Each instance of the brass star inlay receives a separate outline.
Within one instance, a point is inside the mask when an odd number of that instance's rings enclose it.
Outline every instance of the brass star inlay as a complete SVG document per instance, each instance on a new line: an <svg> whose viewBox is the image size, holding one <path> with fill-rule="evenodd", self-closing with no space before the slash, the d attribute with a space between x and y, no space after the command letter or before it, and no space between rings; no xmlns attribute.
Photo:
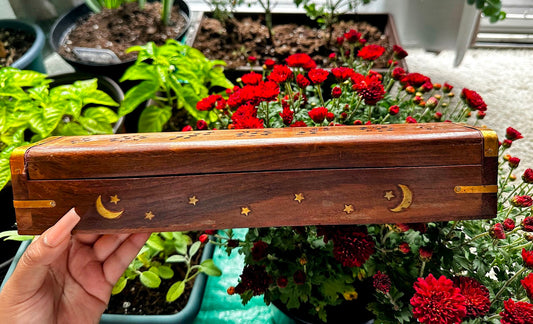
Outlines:
<svg viewBox="0 0 533 324"><path fill-rule="evenodd" d="M196 206L196 205L199 200L195 197L197 196L193 196L189 198L189 204Z"/></svg>
<svg viewBox="0 0 533 324"><path fill-rule="evenodd" d="M346 205L345 203L343 211L347 213L348 214L349 214L353 212L354 212L354 208L353 205Z"/></svg>
<svg viewBox="0 0 533 324"><path fill-rule="evenodd" d="M110 196L110 202L116 204L121 200L118 197L118 195L113 195L115 196Z"/></svg>
<svg viewBox="0 0 533 324"><path fill-rule="evenodd" d="M151 220L156 216L151 212L153 211L148 211L150 212L146 212L145 215L145 219Z"/></svg>
<svg viewBox="0 0 533 324"><path fill-rule="evenodd" d="M241 210L241 214L247 216L248 216L251 211L252 210L247 207L242 207Z"/></svg>
<svg viewBox="0 0 533 324"><path fill-rule="evenodd" d="M390 201L393 198L395 198L395 194L394 196L393 191L387 191L384 196L384 198L385 198Z"/></svg>
<svg viewBox="0 0 533 324"><path fill-rule="evenodd" d="M301 203L305 198L303 194L304 193L298 193L293 195L296 197L293 199L299 203Z"/></svg>

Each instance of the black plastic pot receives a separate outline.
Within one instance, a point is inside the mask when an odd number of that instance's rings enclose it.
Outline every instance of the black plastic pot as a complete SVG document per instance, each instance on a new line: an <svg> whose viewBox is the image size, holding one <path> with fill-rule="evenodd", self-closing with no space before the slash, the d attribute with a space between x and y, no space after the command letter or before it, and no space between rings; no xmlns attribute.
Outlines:
<svg viewBox="0 0 533 324"><path fill-rule="evenodd" d="M14 62L11 66L20 69L32 70L43 73L47 73L46 72L42 55L42 51L45 43L45 37L43 31L38 25L14 19L2 19L0 22L0 27L23 31L35 36L35 40L31 47L24 55Z"/></svg>
<svg viewBox="0 0 533 324"><path fill-rule="evenodd" d="M76 7L57 19L50 30L49 39L52 49L57 52L59 48L64 42L67 36L76 26L79 22L94 12L84 3ZM92 73L105 76L117 81L121 78L127 68L133 64L135 59L124 61L120 63L99 63L84 61L80 59L75 60L67 57L61 57L72 66L76 71L81 72ZM184 17L187 21L187 24L180 35L175 39L179 39L183 37L190 25L190 13L188 5L182 0L177 0L174 5L179 7L182 12Z"/></svg>
<svg viewBox="0 0 533 324"><path fill-rule="evenodd" d="M0 232L12 230L16 230L16 226L15 211L13 205L13 194L11 185L6 185L0 192L0 206L2 206L2 214L0 218ZM0 280L5 276L12 261L21 243L17 241L5 241L0 238Z"/></svg>

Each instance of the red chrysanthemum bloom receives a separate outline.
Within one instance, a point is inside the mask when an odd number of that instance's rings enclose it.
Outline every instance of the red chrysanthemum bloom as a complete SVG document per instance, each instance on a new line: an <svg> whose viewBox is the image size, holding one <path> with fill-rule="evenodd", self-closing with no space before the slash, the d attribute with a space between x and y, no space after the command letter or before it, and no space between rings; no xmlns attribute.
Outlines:
<svg viewBox="0 0 533 324"><path fill-rule="evenodd" d="M395 44L394 46L393 44L393 57L396 59L400 60L408 56L408 53L400 46Z"/></svg>
<svg viewBox="0 0 533 324"><path fill-rule="evenodd" d="M196 124L197 131L198 130L207 130L208 128L208 126L205 120L198 120Z"/></svg>
<svg viewBox="0 0 533 324"><path fill-rule="evenodd" d="M288 107L284 107L283 110L284 111L279 113L279 114L283 121L284 125L288 126L292 123L294 115L294 112Z"/></svg>
<svg viewBox="0 0 533 324"><path fill-rule="evenodd" d="M502 224L500 223L495 223L489 230L489 234L495 239L505 239L506 237L504 228Z"/></svg>
<svg viewBox="0 0 533 324"><path fill-rule="evenodd" d="M407 116L405 122L408 123L417 123L417 121L414 117L410 116Z"/></svg>
<svg viewBox="0 0 533 324"><path fill-rule="evenodd" d="M304 284L306 280L306 276L305 272L301 270L297 270L293 275L293 279L295 283L295 284L299 285Z"/></svg>
<svg viewBox="0 0 533 324"><path fill-rule="evenodd" d="M386 294L390 291L391 284L391 280L389 276L378 271L377 273L373 275L373 286L376 290Z"/></svg>
<svg viewBox="0 0 533 324"><path fill-rule="evenodd" d="M181 131L183 132L192 131L193 131L193 130L192 126L188 125L184 127L183 127Z"/></svg>
<svg viewBox="0 0 533 324"><path fill-rule="evenodd" d="M338 46L342 46L344 42L345 38L341 36L342 37L337 37L336 39L336 43Z"/></svg>
<svg viewBox="0 0 533 324"><path fill-rule="evenodd" d="M418 88L427 82L431 82L430 78L424 75L414 72L416 73L409 73L404 76L400 81L404 86L411 86L415 88Z"/></svg>
<svg viewBox="0 0 533 324"><path fill-rule="evenodd" d="M529 324L533 323L533 304L528 303L519 301L517 302L511 299L504 301L504 311L500 312L501 319L500 320L501 324Z"/></svg>
<svg viewBox="0 0 533 324"><path fill-rule="evenodd" d="M433 250L431 248L422 246L422 247L419 248L419 253L420 257L422 260L427 262L427 261L431 260L433 254Z"/></svg>
<svg viewBox="0 0 533 324"><path fill-rule="evenodd" d="M322 123L326 117L327 112L328 114L328 109L324 107L316 107L309 111L308 114L313 121L318 124Z"/></svg>
<svg viewBox="0 0 533 324"><path fill-rule="evenodd" d="M523 279L522 278L521 283L523 287L526 291L526 293L529 299L532 300L533 298L533 273L531 273Z"/></svg>
<svg viewBox="0 0 533 324"><path fill-rule="evenodd" d="M304 89L308 86L310 85L310 81L303 75L302 74L298 74L296 77L296 82L299 88Z"/></svg>
<svg viewBox="0 0 533 324"><path fill-rule="evenodd" d="M335 87L332 89L331 96L334 98L339 98L342 94L342 89L339 87Z"/></svg>
<svg viewBox="0 0 533 324"><path fill-rule="evenodd" d="M481 111L477 111L476 116L477 119L481 120L485 118L486 116L486 112Z"/></svg>
<svg viewBox="0 0 533 324"><path fill-rule="evenodd" d="M422 86L419 87L420 91L424 92L428 92L432 90L433 89L433 85L432 83L428 81L429 82L425 82Z"/></svg>
<svg viewBox="0 0 533 324"><path fill-rule="evenodd" d="M487 110L487 106L486 104L478 93L472 90L471 90L464 88L461 93L461 98L464 100L468 107L474 110L485 111Z"/></svg>
<svg viewBox="0 0 533 324"><path fill-rule="evenodd" d="M350 29L348 32L344 33L344 38L350 43L357 43L360 39L362 34L353 29Z"/></svg>
<svg viewBox="0 0 533 324"><path fill-rule="evenodd" d="M258 85L262 80L262 74L256 73L252 71L252 72L245 74L241 77L242 82L246 85Z"/></svg>
<svg viewBox="0 0 533 324"><path fill-rule="evenodd" d="M367 76L360 80L358 74L351 78L353 83L352 89L356 91L360 97L364 99L365 104L370 105L375 105L384 98L385 92L384 88L381 82L377 77L373 76Z"/></svg>
<svg viewBox="0 0 533 324"><path fill-rule="evenodd" d="M332 52L333 53L330 53L328 57L330 59L328 60L335 61L337 56L336 53Z"/></svg>
<svg viewBox="0 0 533 324"><path fill-rule="evenodd" d="M309 61L313 61L311 57L308 54L304 53L297 53L289 56L285 59L286 62L289 67L303 67L309 64Z"/></svg>
<svg viewBox="0 0 533 324"><path fill-rule="evenodd" d="M529 168L527 168L524 172L522 176L522 180L526 183L531 184L533 183L533 169Z"/></svg>
<svg viewBox="0 0 533 324"><path fill-rule="evenodd" d="M293 73L292 71L288 66L284 65L275 65L271 73L267 77L269 81L271 81L275 82L279 84L285 82L289 80L293 77Z"/></svg>
<svg viewBox="0 0 533 324"><path fill-rule="evenodd" d="M260 128L264 128L263 121L257 118L257 108L250 104L246 104L239 107L232 116L233 125L235 129L247 129Z"/></svg>
<svg viewBox="0 0 533 324"><path fill-rule="evenodd" d="M288 279L285 277L281 277L277 279L277 284L279 288L284 288L286 287L288 283Z"/></svg>
<svg viewBox="0 0 533 324"><path fill-rule="evenodd" d="M436 112L433 116L435 120L440 121L442 118L443 114L440 112Z"/></svg>
<svg viewBox="0 0 533 324"><path fill-rule="evenodd" d="M218 230L205 230L205 233L209 235L215 235L217 231Z"/></svg>
<svg viewBox="0 0 533 324"><path fill-rule="evenodd" d="M199 236L198 240L202 243L204 243L208 241L209 237L207 234L203 234Z"/></svg>
<svg viewBox="0 0 533 324"><path fill-rule="evenodd" d="M465 297L460 292L459 288L454 287L453 281L442 276L437 280L431 273L426 279L420 278L414 284L415 293L410 302L413 307L413 317L417 319L420 323L432 324L441 323L461 323L466 314Z"/></svg>
<svg viewBox="0 0 533 324"><path fill-rule="evenodd" d="M533 251L528 251L523 248L522 251L522 257L524 264L524 266L530 269L533 269Z"/></svg>
<svg viewBox="0 0 533 324"><path fill-rule="evenodd" d="M342 263L343 266L348 267L361 267L370 257L374 252L374 248L375 244L371 236L368 235L366 227L358 226L319 226L317 234L320 236L324 235L324 242L328 243L330 239L334 242L333 254L335 259Z"/></svg>
<svg viewBox="0 0 533 324"><path fill-rule="evenodd" d="M276 63L275 60L271 59L266 59L264 63L265 67L268 69L273 69L273 67L274 67Z"/></svg>
<svg viewBox="0 0 533 324"><path fill-rule="evenodd" d="M388 111L390 115L395 115L399 113L399 109L400 109L398 105L394 105L389 107Z"/></svg>
<svg viewBox="0 0 533 324"><path fill-rule="evenodd" d="M397 68L394 68L391 75L394 80L400 80L404 77L406 76L406 72L403 68L399 67L395 67Z"/></svg>
<svg viewBox="0 0 533 324"><path fill-rule="evenodd" d="M445 82L442 88L442 89L444 93L448 93L452 91L454 87L451 85Z"/></svg>
<svg viewBox="0 0 533 324"><path fill-rule="evenodd" d="M277 100L277 98L280 92L280 89L278 84L274 82L270 81L265 81L267 82L261 82L254 88L255 92L255 97L260 99L260 101L273 101Z"/></svg>
<svg viewBox="0 0 533 324"><path fill-rule="evenodd" d="M405 254L406 254L410 253L411 249L409 244L406 242L401 242L398 247L399 251Z"/></svg>
<svg viewBox="0 0 533 324"><path fill-rule="evenodd" d="M294 122L294 123L289 126L291 127L307 127L308 125L303 121L298 121Z"/></svg>
<svg viewBox="0 0 533 324"><path fill-rule="evenodd" d="M331 72L337 80L342 81L344 81L350 79L355 73L355 72L352 68L344 67L336 67L331 70Z"/></svg>
<svg viewBox="0 0 533 324"><path fill-rule="evenodd" d="M506 218L503 223L503 228L504 226L505 230L510 231L514 229L515 227L515 221L513 219L507 218Z"/></svg>
<svg viewBox="0 0 533 324"><path fill-rule="evenodd" d="M524 138L523 137L521 133L515 129L511 127L508 127L506 130L506 138L512 141L520 139Z"/></svg>
<svg viewBox="0 0 533 324"><path fill-rule="evenodd" d="M222 96L217 94L213 94L206 97L197 102L196 107L197 110L204 111L208 111L214 109L214 108L221 109L225 108L226 102L226 101Z"/></svg>
<svg viewBox="0 0 533 324"><path fill-rule="evenodd" d="M264 258L267 254L267 252L268 244L262 241L256 241L258 242L254 242L252 249L251 247L251 252L252 258L254 261L258 261Z"/></svg>
<svg viewBox="0 0 533 324"><path fill-rule="evenodd" d="M511 204L516 207L531 207L533 204L533 199L531 196L527 195L517 195L510 199Z"/></svg>
<svg viewBox="0 0 533 324"><path fill-rule="evenodd" d="M455 287L460 289L460 293L465 297L466 317L472 318L481 317L485 315L489 310L491 305L489 292L487 288L475 279L470 277L454 277L453 282Z"/></svg>
<svg viewBox="0 0 533 324"><path fill-rule="evenodd" d="M245 265L242 273L240 276L240 280L239 284L235 288L235 293L242 294L249 290L253 292L253 296L261 295L267 290L272 282L272 279L265 270L265 266L253 265Z"/></svg>
<svg viewBox="0 0 533 324"><path fill-rule="evenodd" d="M309 69L308 75L309 79L315 84L320 84L324 82L329 74L330 73L326 70L322 69L311 69L310 71Z"/></svg>
<svg viewBox="0 0 533 324"><path fill-rule="evenodd" d="M370 45L365 46L359 50L357 56L363 59L363 60L374 61L380 57L385 52L385 48L382 46L374 44L370 44Z"/></svg>
<svg viewBox="0 0 533 324"><path fill-rule="evenodd" d="M533 217L529 216L527 217L526 217L522 220L522 224L523 230L529 232L533 232Z"/></svg>
<svg viewBox="0 0 533 324"><path fill-rule="evenodd" d="M520 160L518 157L511 157L508 159L508 163L511 168L517 168L519 166Z"/></svg>
<svg viewBox="0 0 533 324"><path fill-rule="evenodd" d="M254 56L248 56L247 60L250 64L254 64L257 60L258 59Z"/></svg>

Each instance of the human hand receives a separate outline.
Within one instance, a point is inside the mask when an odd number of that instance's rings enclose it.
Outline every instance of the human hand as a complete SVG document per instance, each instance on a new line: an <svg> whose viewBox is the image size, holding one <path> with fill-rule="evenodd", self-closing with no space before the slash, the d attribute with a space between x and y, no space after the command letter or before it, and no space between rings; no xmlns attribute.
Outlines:
<svg viewBox="0 0 533 324"><path fill-rule="evenodd" d="M0 293L0 323L97 323L106 308L114 285L149 237L150 233L126 234L81 234L71 235L71 231L81 219L72 208L59 221L31 243L20 259L18 265Z"/></svg>

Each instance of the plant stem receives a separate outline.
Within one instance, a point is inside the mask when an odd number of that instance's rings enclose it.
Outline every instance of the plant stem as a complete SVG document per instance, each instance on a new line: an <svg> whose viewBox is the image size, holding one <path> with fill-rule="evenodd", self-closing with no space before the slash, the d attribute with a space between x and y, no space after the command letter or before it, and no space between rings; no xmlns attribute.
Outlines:
<svg viewBox="0 0 533 324"><path fill-rule="evenodd" d="M497 293L494 298L491 302L491 304L494 304L497 299L498 301L498 299L508 285L516 279L523 273L527 270L526 269L525 267L522 267L519 271L514 274L509 280L507 280Z"/></svg>

